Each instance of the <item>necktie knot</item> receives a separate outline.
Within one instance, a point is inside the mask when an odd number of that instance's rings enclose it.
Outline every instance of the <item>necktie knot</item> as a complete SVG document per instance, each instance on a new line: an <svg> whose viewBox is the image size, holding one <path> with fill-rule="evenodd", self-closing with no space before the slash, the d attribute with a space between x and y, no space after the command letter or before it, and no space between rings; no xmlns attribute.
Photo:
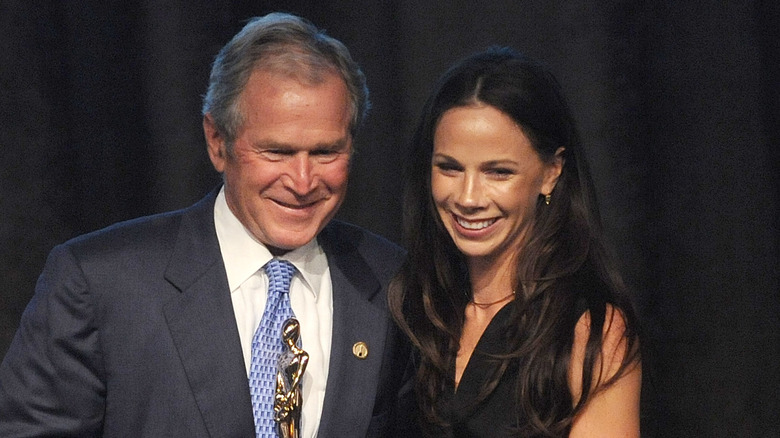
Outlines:
<svg viewBox="0 0 780 438"><path fill-rule="evenodd" d="M267 263L264 268L269 278L269 296L289 292L291 281L295 273L296 269L293 264L288 261L274 258Z"/></svg>

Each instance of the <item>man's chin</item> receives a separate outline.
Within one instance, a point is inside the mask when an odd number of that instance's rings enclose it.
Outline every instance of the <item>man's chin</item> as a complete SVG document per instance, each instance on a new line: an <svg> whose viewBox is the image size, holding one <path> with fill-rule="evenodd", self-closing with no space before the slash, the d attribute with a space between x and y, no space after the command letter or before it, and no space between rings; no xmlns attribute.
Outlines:
<svg viewBox="0 0 780 438"><path fill-rule="evenodd" d="M269 239L271 242L264 242L265 246L268 247L273 255L281 255L290 251L294 250L307 244L317 236L319 228L315 228L312 230L300 231L292 230L280 231L275 234L277 234L276 238Z"/></svg>
<svg viewBox="0 0 780 438"><path fill-rule="evenodd" d="M305 245L313 240L332 218L335 214L324 214L324 211L320 210L305 217L296 217L296 215L283 214L279 214L267 217L263 228L263 236L262 243L271 248L280 251L280 254L291 251Z"/></svg>
<svg viewBox="0 0 780 438"><path fill-rule="evenodd" d="M293 249L286 249L266 244L267 245L265 245L272 255L276 257L277 256L281 256L292 250Z"/></svg>

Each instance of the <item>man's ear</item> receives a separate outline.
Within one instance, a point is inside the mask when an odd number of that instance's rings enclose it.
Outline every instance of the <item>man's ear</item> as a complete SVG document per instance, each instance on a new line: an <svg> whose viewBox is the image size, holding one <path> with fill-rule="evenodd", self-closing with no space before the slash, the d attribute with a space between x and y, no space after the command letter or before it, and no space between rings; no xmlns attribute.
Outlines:
<svg viewBox="0 0 780 438"><path fill-rule="evenodd" d="M224 137L217 127L210 113L206 113L203 118L203 125L204 133L207 144L207 148L210 159L217 172L222 173L224 170L227 157L226 144Z"/></svg>
<svg viewBox="0 0 780 438"><path fill-rule="evenodd" d="M559 147L556 151L554 156L550 162L546 164L544 179L541 190L541 194L545 196L551 194L557 183L559 177L562 171L563 166L565 162L563 155L565 148Z"/></svg>

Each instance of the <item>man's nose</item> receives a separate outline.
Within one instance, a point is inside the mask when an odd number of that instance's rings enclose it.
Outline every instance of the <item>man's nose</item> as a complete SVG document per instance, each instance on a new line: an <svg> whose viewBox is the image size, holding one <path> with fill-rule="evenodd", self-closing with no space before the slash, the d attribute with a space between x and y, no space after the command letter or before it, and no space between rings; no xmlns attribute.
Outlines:
<svg viewBox="0 0 780 438"><path fill-rule="evenodd" d="M314 166L312 162L312 158L308 154L300 153L294 156L291 163L290 180L290 187L298 196L304 196L312 192L316 187L316 177L314 174Z"/></svg>

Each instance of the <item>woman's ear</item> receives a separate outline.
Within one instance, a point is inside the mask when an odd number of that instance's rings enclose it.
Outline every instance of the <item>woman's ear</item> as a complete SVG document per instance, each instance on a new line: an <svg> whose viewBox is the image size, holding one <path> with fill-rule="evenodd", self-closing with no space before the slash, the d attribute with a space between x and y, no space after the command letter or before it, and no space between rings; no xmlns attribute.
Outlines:
<svg viewBox="0 0 780 438"><path fill-rule="evenodd" d="M545 196L551 194L556 185L564 164L565 164L565 160L563 156L565 149L564 147L559 147L556 151L551 161L546 164L544 179L541 190L541 194Z"/></svg>

